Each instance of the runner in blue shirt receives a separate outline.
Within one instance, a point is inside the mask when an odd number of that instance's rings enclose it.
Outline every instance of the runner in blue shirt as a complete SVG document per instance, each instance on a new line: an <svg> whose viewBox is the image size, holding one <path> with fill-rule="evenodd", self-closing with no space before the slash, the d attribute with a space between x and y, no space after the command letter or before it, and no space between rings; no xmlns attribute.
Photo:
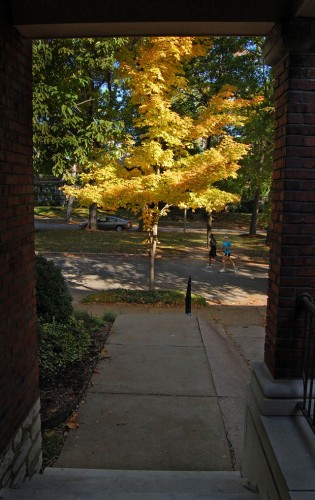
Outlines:
<svg viewBox="0 0 315 500"><path fill-rule="evenodd" d="M225 236L222 244L223 256L222 262L223 264L223 268L218 272L225 272L226 270L226 266L227 262L230 262L233 268L234 272L236 271L236 268L234 263L231 257L231 243L229 240L228 236Z"/></svg>

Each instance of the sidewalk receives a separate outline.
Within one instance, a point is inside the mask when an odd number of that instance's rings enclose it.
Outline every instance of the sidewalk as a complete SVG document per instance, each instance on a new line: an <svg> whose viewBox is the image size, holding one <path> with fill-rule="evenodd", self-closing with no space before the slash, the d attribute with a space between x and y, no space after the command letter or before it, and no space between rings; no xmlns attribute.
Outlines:
<svg viewBox="0 0 315 500"><path fill-rule="evenodd" d="M98 366L85 399L78 411L79 428L70 432L58 461L56 467L96 469L175 470L239 470L242 454L246 386L249 380L251 361L262 360L264 329L264 307L239 307L217 306L196 310L192 316L188 316L180 309L120 306L116 310L118 314L108 343L106 357ZM105 305L84 306L91 314L100 315L107 309Z"/></svg>
<svg viewBox="0 0 315 500"><path fill-rule="evenodd" d="M245 395L250 373L250 361L262 359L263 342L264 306L212 306L194 311L193 316L188 316L180 309L119 306L117 317L102 360L95 371L90 387L78 410L79 428L70 432L57 463L18 488L1 490L1 497L7 500L86 500L92 498L96 500L144 500L151 497L157 500L204 499L230 499L240 500L260 498L239 472L242 458L245 411ZM93 314L103 315L107 306L87 306Z"/></svg>

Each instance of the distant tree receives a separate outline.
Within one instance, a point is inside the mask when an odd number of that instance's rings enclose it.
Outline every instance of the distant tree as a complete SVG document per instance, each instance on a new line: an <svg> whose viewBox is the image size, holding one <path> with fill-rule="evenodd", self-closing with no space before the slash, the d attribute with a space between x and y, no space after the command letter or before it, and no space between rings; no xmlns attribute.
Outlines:
<svg viewBox="0 0 315 500"><path fill-rule="evenodd" d="M100 39L81 39L39 40L33 42L33 108L34 168L36 174L49 174L73 183L76 175L88 169L92 163L113 148L128 131L126 125L128 109L126 102L127 96L113 72L118 52L127 41L122 38Z"/></svg>
<svg viewBox="0 0 315 500"><path fill-rule="evenodd" d="M250 153L240 161L241 166L237 177L226 180L219 183L220 188L240 194L244 199L252 201L252 216L249 231L251 235L256 233L258 209L260 202L268 197L271 181L272 154L273 142L273 93L270 68L265 65L262 55L263 37L212 37L212 43L205 54L188 62L185 67L189 85L176 105L194 115L226 84L233 86L236 98L252 99L258 96L263 96L262 100L256 102L254 106L247 109L248 118L243 128L235 127L231 132L245 143L251 145ZM209 146L217 139L210 135L207 140Z"/></svg>

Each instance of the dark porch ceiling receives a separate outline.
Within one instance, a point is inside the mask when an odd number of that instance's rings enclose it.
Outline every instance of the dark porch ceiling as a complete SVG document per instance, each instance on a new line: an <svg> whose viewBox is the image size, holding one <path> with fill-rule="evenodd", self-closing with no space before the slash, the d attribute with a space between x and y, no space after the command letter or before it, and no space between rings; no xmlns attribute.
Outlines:
<svg viewBox="0 0 315 500"><path fill-rule="evenodd" d="M127 0L7 0L5 10L6 21L16 26L23 35L31 38L50 37L142 35L266 35L277 22L288 22L296 17L315 17L315 0Z"/></svg>

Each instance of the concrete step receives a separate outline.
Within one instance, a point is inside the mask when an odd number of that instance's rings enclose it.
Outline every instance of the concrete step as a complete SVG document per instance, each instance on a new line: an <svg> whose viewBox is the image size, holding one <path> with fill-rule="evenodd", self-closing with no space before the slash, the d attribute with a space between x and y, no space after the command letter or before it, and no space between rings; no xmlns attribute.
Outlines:
<svg viewBox="0 0 315 500"><path fill-rule="evenodd" d="M4 489L0 491L0 499L5 500L123 500L180 500L199 500L203 499L222 500L258 500L260 495L251 490L246 480L241 479L239 472L219 471L221 472L193 471L138 471L116 470L77 469L55 468L47 468L43 474L34 476L31 480L25 483L18 489Z"/></svg>

